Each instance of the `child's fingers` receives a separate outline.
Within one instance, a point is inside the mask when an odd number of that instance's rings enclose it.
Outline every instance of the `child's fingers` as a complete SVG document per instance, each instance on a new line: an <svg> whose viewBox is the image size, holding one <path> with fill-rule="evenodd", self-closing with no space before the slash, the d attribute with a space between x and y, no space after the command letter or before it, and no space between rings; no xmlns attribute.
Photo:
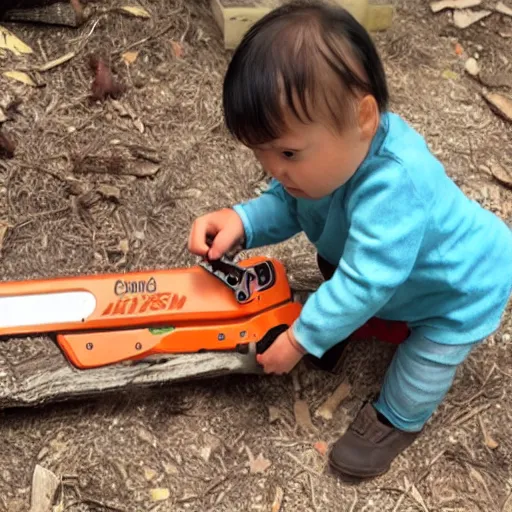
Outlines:
<svg viewBox="0 0 512 512"><path fill-rule="evenodd" d="M200 256L205 256L210 249L209 245L207 243L207 235L215 236L217 231L210 223L207 218L203 217L196 220L193 224L189 235L188 248L191 253Z"/></svg>
<svg viewBox="0 0 512 512"><path fill-rule="evenodd" d="M228 225L219 231L216 235L212 243L212 245L208 253L209 258L213 260L219 259L221 257L232 248L232 247L236 242L239 236L239 234L236 228Z"/></svg>

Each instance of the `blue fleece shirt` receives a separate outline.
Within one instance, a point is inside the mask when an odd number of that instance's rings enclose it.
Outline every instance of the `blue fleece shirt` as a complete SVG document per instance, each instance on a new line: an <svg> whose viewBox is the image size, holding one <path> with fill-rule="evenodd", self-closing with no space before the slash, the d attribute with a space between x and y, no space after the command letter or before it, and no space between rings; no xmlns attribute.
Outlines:
<svg viewBox="0 0 512 512"><path fill-rule="evenodd" d="M318 200L293 198L275 179L261 196L233 207L244 222L248 249L281 242L303 231L321 256L337 267L334 276L310 296L293 328L296 338L308 352L318 357L335 344L346 338L372 317L404 321L430 339L445 344L471 343L483 339L497 329L512 290L512 231L496 216L465 196L447 175L442 165L429 150L424 139L396 114L387 113L382 116L380 126L366 158L351 179L328 196Z"/></svg>

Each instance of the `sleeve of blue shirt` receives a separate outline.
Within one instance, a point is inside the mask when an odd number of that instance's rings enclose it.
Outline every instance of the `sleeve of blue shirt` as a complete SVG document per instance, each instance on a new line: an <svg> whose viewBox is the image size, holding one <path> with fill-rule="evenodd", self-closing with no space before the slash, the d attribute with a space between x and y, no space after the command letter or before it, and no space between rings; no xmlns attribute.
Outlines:
<svg viewBox="0 0 512 512"><path fill-rule="evenodd" d="M297 340L311 354L320 357L333 345L345 339L379 311L393 295L397 287L407 279L418 254L427 223L428 207L419 195L406 169L390 158L377 157L371 166L349 181L345 205L339 205L340 209L346 208L349 221L349 230L342 257L332 278L321 285L315 293L310 296L293 328Z"/></svg>
<svg viewBox="0 0 512 512"><path fill-rule="evenodd" d="M287 193L279 182L272 180L267 190L260 196L242 204L235 205L233 208L242 219L245 231L247 249L255 248L282 242L299 233L302 229L297 219L295 199Z"/></svg>

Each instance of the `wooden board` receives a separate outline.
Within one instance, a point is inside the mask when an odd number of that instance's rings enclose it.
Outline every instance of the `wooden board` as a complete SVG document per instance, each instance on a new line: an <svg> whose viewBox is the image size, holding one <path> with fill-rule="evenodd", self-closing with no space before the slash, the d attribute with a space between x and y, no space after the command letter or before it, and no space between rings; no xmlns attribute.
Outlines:
<svg viewBox="0 0 512 512"><path fill-rule="evenodd" d="M213 15L222 33L225 49L235 49L244 35L251 26L271 10L283 3L283 0L210 0ZM393 14L393 6L389 4L373 4L371 0L329 0L341 5L351 12L357 20L371 32L385 30L391 26Z"/></svg>

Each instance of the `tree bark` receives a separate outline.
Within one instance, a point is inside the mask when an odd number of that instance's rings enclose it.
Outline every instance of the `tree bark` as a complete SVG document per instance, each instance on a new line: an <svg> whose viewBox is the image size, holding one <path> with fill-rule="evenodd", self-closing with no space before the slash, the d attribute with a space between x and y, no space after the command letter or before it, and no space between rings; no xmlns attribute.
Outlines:
<svg viewBox="0 0 512 512"><path fill-rule="evenodd" d="M242 354L231 352L215 352L167 356L162 358L123 363L95 369L85 370L77 369L69 363L54 340L47 337L12 339L0 342L0 408L8 408L39 405L79 397L89 397L109 391L176 382L209 378L229 374L259 374L263 371L256 362L254 353Z"/></svg>
<svg viewBox="0 0 512 512"><path fill-rule="evenodd" d="M0 13L0 20L11 22L27 22L76 27L80 26L84 20L83 16L73 8L73 6L69 0L1 0Z"/></svg>

